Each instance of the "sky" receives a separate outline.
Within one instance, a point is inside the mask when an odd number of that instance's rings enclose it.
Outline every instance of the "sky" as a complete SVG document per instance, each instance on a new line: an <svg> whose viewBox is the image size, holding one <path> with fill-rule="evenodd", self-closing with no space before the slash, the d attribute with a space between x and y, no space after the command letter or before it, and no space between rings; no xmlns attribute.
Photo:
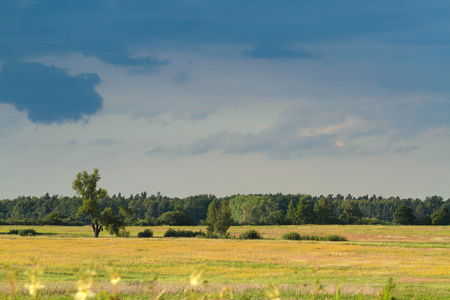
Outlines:
<svg viewBox="0 0 450 300"><path fill-rule="evenodd" d="M435 195L450 199L450 1L439 0L362 1L358 0L328 1L305 0L301 1L234 0L220 1L156 1L138 0L122 1L0 0L0 199L12 199L19 196L76 195L71 184L78 172L98 169L102 178L98 185L112 194L130 195L144 192L182 198L199 194L222 196L256 193L369 195L423 198Z"/></svg>

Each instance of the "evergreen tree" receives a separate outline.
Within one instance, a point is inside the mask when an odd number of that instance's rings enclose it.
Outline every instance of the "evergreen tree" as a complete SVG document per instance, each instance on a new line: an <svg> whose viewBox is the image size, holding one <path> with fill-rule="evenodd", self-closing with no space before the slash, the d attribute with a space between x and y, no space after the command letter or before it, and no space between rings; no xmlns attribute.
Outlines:
<svg viewBox="0 0 450 300"><path fill-rule="evenodd" d="M289 203L287 213L287 218L290 223L294 225L300 224L298 222L297 214L297 210L293 203L293 201L292 199Z"/></svg>
<svg viewBox="0 0 450 300"><path fill-rule="evenodd" d="M216 221L214 224L215 233L216 231L221 237L225 236L227 231L231 225L231 213L228 205L228 201L225 200L221 202L220 208L217 212Z"/></svg>
<svg viewBox="0 0 450 300"><path fill-rule="evenodd" d="M208 207L207 218L206 217L207 232L209 233L213 233L215 230L215 225L217 218L217 213L216 200L212 200Z"/></svg>

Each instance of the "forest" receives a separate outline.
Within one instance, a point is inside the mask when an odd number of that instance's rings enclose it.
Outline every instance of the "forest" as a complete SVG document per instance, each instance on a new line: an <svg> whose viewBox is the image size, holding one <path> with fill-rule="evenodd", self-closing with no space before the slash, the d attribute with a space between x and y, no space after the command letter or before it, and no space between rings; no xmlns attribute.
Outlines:
<svg viewBox="0 0 450 300"><path fill-rule="evenodd" d="M223 201L227 201L231 212L232 225L252 225L323 224L393 224L416 225L449 225L450 198L445 201L441 196L427 197L423 200L410 198L404 199L397 197L365 196L355 197L351 195L344 196L340 194L324 196L314 196L303 194L261 194L235 195L219 198L210 194L196 195L182 198L164 196L159 193L150 195L143 192L138 194L125 197L121 194L103 197L99 202L100 212L109 207L116 211L123 207L131 210L132 214L125 220L128 225L144 226L163 225L205 225L209 206L214 200L218 206ZM0 200L0 224L21 225L85 225L90 224L90 219L86 216L77 215L78 210L83 204L83 199L77 196L71 197L55 195L51 196L47 193L42 197L22 196L12 199Z"/></svg>

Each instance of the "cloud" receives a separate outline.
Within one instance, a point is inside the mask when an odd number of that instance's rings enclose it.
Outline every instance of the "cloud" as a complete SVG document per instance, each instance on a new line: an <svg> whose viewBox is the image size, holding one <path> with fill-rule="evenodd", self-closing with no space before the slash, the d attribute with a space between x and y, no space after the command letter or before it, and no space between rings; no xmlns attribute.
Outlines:
<svg viewBox="0 0 450 300"><path fill-rule="evenodd" d="M13 105L18 111L27 112L29 120L35 123L49 124L54 123L60 123L66 121L78 121L85 115L91 115L97 113L102 107L103 103L103 99L95 90L95 86L100 83L99 75L82 73L75 76L70 76L65 70L35 62L28 63L15 61L6 61L3 65L0 74L0 102Z"/></svg>
<svg viewBox="0 0 450 300"><path fill-rule="evenodd" d="M2 30L2 38L0 42L0 58L21 60L31 57L54 55L59 56L75 53L80 53L88 57L96 57L108 64L131 67L139 72L147 72L169 63L169 60L160 60L148 54L136 56L135 50L137 45L151 45L154 40L154 34L148 34L145 30L151 30L152 24L148 24L149 28L142 24L152 17L153 9L144 14L140 8L122 3L111 4L107 3L83 1L69 2L49 1L44 3L30 2L26 7L15 2L10 3L0 2L0 23Z"/></svg>
<svg viewBox="0 0 450 300"><path fill-rule="evenodd" d="M239 1L211 2L207 1L177 1L176 5L166 1L96 1L31 1L26 5L22 5L17 1L0 1L0 22L3 37L0 41L0 58L20 60L30 56L67 54L76 52L95 57L111 64L152 69L168 62L151 56L135 57L135 52L142 48L154 49L159 45L171 45L213 44L250 45L253 49L243 53L250 57L259 58L309 58L311 54L303 50L295 50L295 45L313 42L375 38L388 39L395 43L438 44L448 45L447 30L449 6L440 1L406 1L362 3L358 1L289 1L281 3L270 1L243 2Z"/></svg>
<svg viewBox="0 0 450 300"><path fill-rule="evenodd" d="M318 135L327 135L340 134L344 134L349 131L360 132L365 124L366 122L362 120L352 117L348 117L343 123L331 125L323 128L305 128L301 130L300 137L306 137Z"/></svg>

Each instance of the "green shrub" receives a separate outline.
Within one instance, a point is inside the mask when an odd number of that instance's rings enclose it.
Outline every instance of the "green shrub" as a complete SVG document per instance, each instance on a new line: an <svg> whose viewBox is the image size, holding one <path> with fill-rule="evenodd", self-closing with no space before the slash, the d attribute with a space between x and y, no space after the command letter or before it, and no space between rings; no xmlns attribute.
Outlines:
<svg viewBox="0 0 450 300"><path fill-rule="evenodd" d="M19 230L17 229L11 229L8 234L11 235L15 235L19 234Z"/></svg>
<svg viewBox="0 0 450 300"><path fill-rule="evenodd" d="M153 237L153 231L150 229L145 229L143 232L139 232L138 234L138 238L149 238Z"/></svg>
<svg viewBox="0 0 450 300"><path fill-rule="evenodd" d="M130 237L130 231L125 230L121 230L117 233L117 237L128 238Z"/></svg>
<svg viewBox="0 0 450 300"><path fill-rule="evenodd" d="M204 237L210 239L217 239L221 237L217 234L211 232L207 232Z"/></svg>
<svg viewBox="0 0 450 300"><path fill-rule="evenodd" d="M18 235L23 236L34 236L38 234L34 229L23 229L18 231Z"/></svg>
<svg viewBox="0 0 450 300"><path fill-rule="evenodd" d="M187 213L183 211L178 210L176 211L170 211L163 214L157 218L156 223L156 224L160 225L181 226L197 225Z"/></svg>
<svg viewBox="0 0 450 300"><path fill-rule="evenodd" d="M383 221L376 218L362 218L354 223L354 224L359 225L388 225L389 223L390 222Z"/></svg>
<svg viewBox="0 0 450 300"><path fill-rule="evenodd" d="M320 239L320 237L316 235L303 235L299 238L302 240L308 240L319 241Z"/></svg>
<svg viewBox="0 0 450 300"><path fill-rule="evenodd" d="M344 237L336 235L327 235L329 236L324 236L324 240L329 241L349 241Z"/></svg>
<svg viewBox="0 0 450 300"><path fill-rule="evenodd" d="M281 238L285 240L300 240L300 234L299 234L296 232L287 232L289 233L285 233Z"/></svg>
<svg viewBox="0 0 450 300"><path fill-rule="evenodd" d="M312 235L303 235L298 239L302 240L306 240L321 241L349 241L344 237L336 235L328 235L324 236Z"/></svg>
<svg viewBox="0 0 450 300"><path fill-rule="evenodd" d="M257 231L253 229L247 231L242 233L239 237L239 239L262 239L262 235Z"/></svg>
<svg viewBox="0 0 450 300"><path fill-rule="evenodd" d="M164 237L204 237L205 235L202 231L194 232L195 231L185 230L177 230L170 228L164 233Z"/></svg>

